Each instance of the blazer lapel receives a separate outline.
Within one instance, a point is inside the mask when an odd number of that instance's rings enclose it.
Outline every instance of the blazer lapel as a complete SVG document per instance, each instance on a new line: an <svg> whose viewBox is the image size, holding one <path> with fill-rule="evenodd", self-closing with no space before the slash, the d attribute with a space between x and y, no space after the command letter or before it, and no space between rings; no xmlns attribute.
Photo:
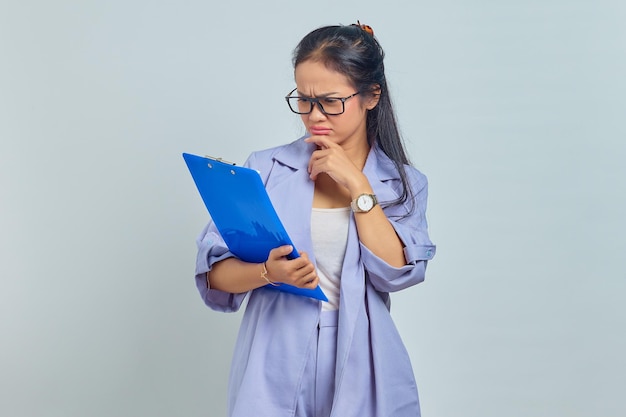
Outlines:
<svg viewBox="0 0 626 417"><path fill-rule="evenodd" d="M355 221L352 214L347 247L342 271L341 286L341 296L339 316L339 325L341 329L338 335L337 347L336 382L338 389L343 382L343 370L350 357L350 352L355 349L363 349L363 346L353 346L353 339L356 331L369 331L363 327L368 325L365 308L365 272L363 264L360 260L360 245ZM396 200L399 196L390 183L400 178L392 161L379 148L375 147L370 150L363 172L367 177L379 201L383 203Z"/></svg>
<svg viewBox="0 0 626 417"><path fill-rule="evenodd" d="M314 189L314 183L309 177L307 169L309 158L316 146L306 143L301 139L288 145L275 155L272 172L266 185L266 189L278 215L297 250L306 252L313 258L310 234L311 211Z"/></svg>
<svg viewBox="0 0 626 417"><path fill-rule="evenodd" d="M389 157L382 152L378 147L373 147L370 151L368 158L364 167L363 172L367 177L379 202L383 204L389 202L396 200L400 197L391 185L394 180L399 180L400 178L396 168L394 164Z"/></svg>

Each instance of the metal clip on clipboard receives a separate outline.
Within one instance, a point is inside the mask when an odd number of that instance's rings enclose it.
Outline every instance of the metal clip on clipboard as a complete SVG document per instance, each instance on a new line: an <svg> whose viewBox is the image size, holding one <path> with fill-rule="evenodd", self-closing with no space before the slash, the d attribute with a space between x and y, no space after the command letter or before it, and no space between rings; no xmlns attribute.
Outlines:
<svg viewBox="0 0 626 417"><path fill-rule="evenodd" d="M205 158L216 161L222 163L230 165L236 165L236 163L225 160L223 158L219 157L215 157L207 155L205 155Z"/></svg>

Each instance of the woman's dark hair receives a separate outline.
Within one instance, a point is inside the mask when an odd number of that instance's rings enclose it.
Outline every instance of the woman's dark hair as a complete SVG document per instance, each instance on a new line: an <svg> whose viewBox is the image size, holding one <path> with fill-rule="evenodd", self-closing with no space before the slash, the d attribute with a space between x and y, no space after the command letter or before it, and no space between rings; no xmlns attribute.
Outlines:
<svg viewBox="0 0 626 417"><path fill-rule="evenodd" d="M353 84L357 91L364 95L380 93L378 104L367 115L367 139L370 146L377 145L395 164L402 182L402 193L399 199L392 202L386 202L391 205L404 204L412 194L409 185L404 167L405 164L410 164L398 127L387 85L384 68L384 51L374 36L357 25L321 27L307 34L294 49L293 60L294 68L304 61L313 61L323 63L327 68L345 75Z"/></svg>

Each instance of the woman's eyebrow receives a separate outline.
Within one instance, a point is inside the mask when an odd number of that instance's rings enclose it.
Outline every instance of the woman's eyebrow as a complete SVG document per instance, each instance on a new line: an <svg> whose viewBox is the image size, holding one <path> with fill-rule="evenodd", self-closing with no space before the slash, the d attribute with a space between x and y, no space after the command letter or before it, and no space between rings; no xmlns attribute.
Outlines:
<svg viewBox="0 0 626 417"><path fill-rule="evenodd" d="M297 90L298 96L302 97L311 98L324 98L332 96L335 96L339 94L338 92L333 92L325 93L317 95L314 97L303 94L301 91Z"/></svg>

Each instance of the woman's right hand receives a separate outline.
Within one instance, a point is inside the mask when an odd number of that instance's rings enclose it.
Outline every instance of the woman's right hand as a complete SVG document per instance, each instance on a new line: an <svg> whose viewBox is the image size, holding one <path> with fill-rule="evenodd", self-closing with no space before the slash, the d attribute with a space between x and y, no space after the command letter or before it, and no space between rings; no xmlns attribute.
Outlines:
<svg viewBox="0 0 626 417"><path fill-rule="evenodd" d="M294 250L290 244L272 249L265 264L268 279L273 282L289 284L296 287L310 289L315 289L319 282L315 267L305 252L299 252L300 257L293 259L287 259L287 256Z"/></svg>

